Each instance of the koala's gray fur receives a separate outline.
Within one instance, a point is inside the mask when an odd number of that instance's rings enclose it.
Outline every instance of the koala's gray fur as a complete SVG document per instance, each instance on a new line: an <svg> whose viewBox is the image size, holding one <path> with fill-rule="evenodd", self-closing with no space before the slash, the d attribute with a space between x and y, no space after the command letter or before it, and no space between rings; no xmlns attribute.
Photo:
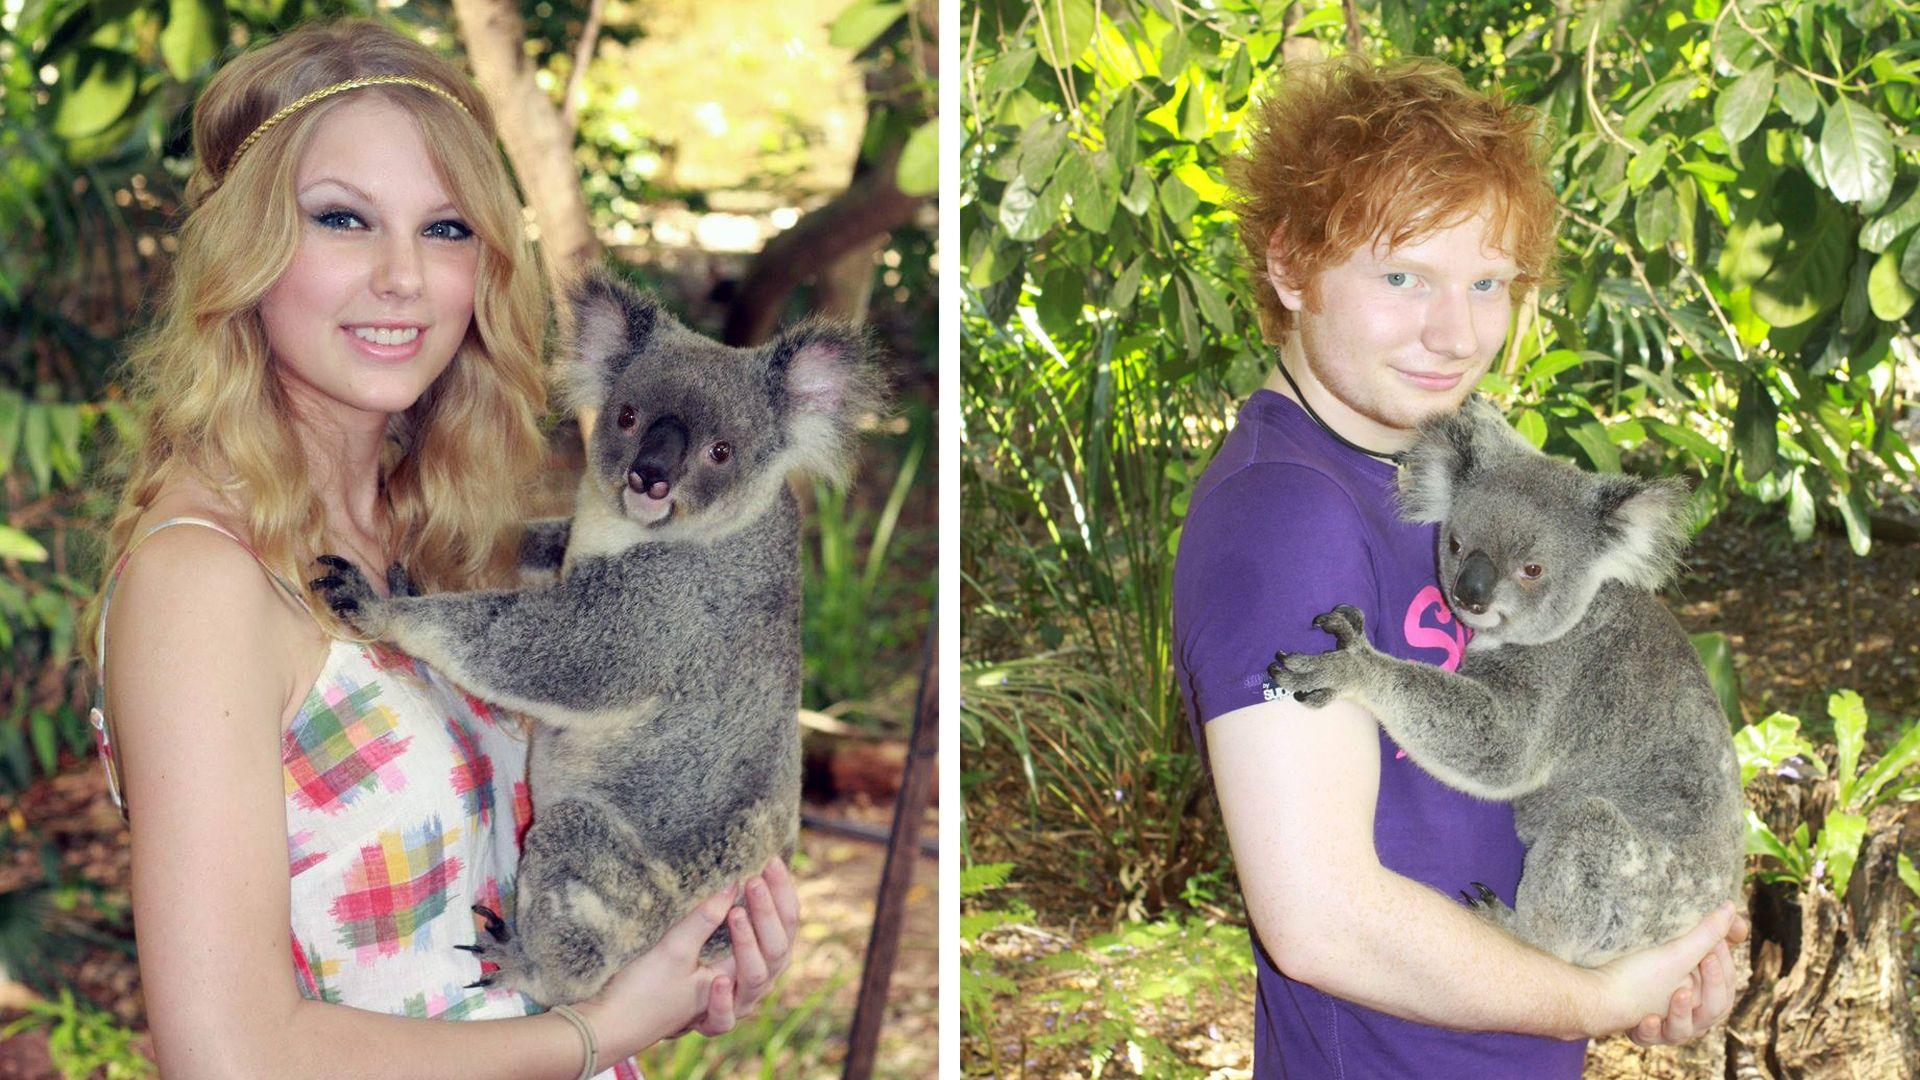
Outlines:
<svg viewBox="0 0 1920 1080"><path fill-rule="evenodd" d="M341 616L367 635L392 642L477 696L536 718L529 770L535 813L520 862L511 932L486 910L495 941L468 949L501 967L486 983L518 989L549 1005L585 999L702 899L793 851L798 830L800 645L799 516L785 479L795 469L839 480L851 465L857 418L882 404L881 382L859 331L823 322L805 323L762 349L731 349L686 329L653 300L608 277L594 274L575 290L576 337L558 375L570 405L599 411L572 519L532 524L520 551L528 578L559 572L546 587L381 599L348 562L327 556L328 575L314 582ZM709 952L727 945L723 925Z"/></svg>
<svg viewBox="0 0 1920 1080"><path fill-rule="evenodd" d="M1359 611L1344 605L1314 620L1337 639L1335 651L1316 655L1278 654L1269 674L1303 704L1318 707L1338 697L1358 702L1429 774L1472 796L1513 802L1518 836L1528 849L1514 909L1507 909L1483 885L1469 903L1491 920L1555 956L1586 967L1678 935L1739 891L1743 868L1744 806L1728 722L1689 639L1654 594L1674 569L1687 536L1687 490L1682 482L1585 473L1533 450L1490 405L1475 400L1459 412L1426 424L1402 464L1401 509L1409 520L1440 523L1439 577L1455 616L1475 631L1458 672L1386 656L1368 644Z"/></svg>

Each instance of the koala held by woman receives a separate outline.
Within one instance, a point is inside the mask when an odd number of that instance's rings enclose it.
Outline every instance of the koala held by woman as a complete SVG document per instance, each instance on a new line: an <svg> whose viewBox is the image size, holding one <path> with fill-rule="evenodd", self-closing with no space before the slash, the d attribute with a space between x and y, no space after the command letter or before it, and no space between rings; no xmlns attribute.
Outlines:
<svg viewBox="0 0 1920 1080"><path fill-rule="evenodd" d="M786 480L793 471L839 480L851 467L858 420L883 404L882 382L859 330L826 322L804 323L763 348L729 348L685 328L651 297L597 272L573 290L576 336L557 373L570 406L599 413L572 518L532 523L521 552L526 579L552 582L522 589L381 598L344 559L323 558L330 572L315 582L335 611L362 633L395 644L476 696L535 719L529 770L535 812L520 862L510 927L486 909L492 941L466 948L500 968L480 983L517 989L548 1005L586 999L629 960L645 952L697 902L795 849L801 776L798 712L801 675L799 512ZM724 925L709 944L710 955L727 945Z"/></svg>
<svg viewBox="0 0 1920 1080"><path fill-rule="evenodd" d="M1688 637L1655 594L1675 569L1689 530L1685 483L1586 473L1535 451L1490 404L1476 399L1456 413L1426 423L1403 460L1400 499L1404 518L1439 523L1438 574L1452 611L1473 633L1459 671L1388 657L1369 645L1359 611L1344 604L1314 621L1337 640L1333 652L1278 655L1269 672L1276 684L1310 707L1345 698L1369 709L1399 746L1429 774L1470 795L1513 803L1517 834L1528 849L1513 909L1483 887L1467 902L1492 921L1553 955L1585 967L1678 936L1726 900L1737 899L1743 874L1744 805L1728 721Z"/></svg>

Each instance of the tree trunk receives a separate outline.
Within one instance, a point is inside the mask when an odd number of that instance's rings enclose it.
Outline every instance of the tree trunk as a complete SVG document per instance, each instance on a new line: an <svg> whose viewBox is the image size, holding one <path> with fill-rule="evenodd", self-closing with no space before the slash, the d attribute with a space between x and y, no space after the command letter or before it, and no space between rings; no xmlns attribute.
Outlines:
<svg viewBox="0 0 1920 1080"><path fill-rule="evenodd" d="M747 346L765 341L771 334L787 296L801 283L844 258L862 252L896 228L908 223L926 198L903 194L895 183L900 144L886 150L878 164L855 177L846 189L824 205L804 215L793 227L772 238L752 262L729 307L722 338L730 345Z"/></svg>
<svg viewBox="0 0 1920 1080"><path fill-rule="evenodd" d="M589 219L573 157L574 131L535 80L535 67L524 51L525 25L512 0L453 0L458 29L477 83L494 112L504 146L534 218L547 279L556 296L563 297L566 285L598 256L599 249Z"/></svg>
<svg viewBox="0 0 1920 1080"><path fill-rule="evenodd" d="M1752 967L1726 1027L1686 1047L1643 1050L1622 1037L1595 1044L1588 1057L1588 1078L1707 1077L1740 1080L1920 1080L1920 1036L1907 987L1907 952L1900 937L1900 916L1912 894L1896 875L1899 852L1920 849L1920 803L1895 804L1874 809L1844 902L1822 881L1807 889L1788 883L1756 886L1749 901L1750 947L1735 959L1742 969ZM1780 836L1800 820L1818 827L1833 801L1833 781L1791 784L1763 776L1749 790L1750 803Z"/></svg>

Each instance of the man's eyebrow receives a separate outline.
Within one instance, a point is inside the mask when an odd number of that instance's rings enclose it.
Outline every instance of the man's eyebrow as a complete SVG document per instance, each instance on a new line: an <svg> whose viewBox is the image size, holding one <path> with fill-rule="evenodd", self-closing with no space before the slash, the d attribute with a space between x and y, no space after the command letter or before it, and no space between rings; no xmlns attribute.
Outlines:
<svg viewBox="0 0 1920 1080"><path fill-rule="evenodd" d="M321 186L331 184L350 192L365 202L377 205L377 201L361 188L345 180L334 177L323 177L306 186L300 193L304 195ZM427 216L459 211L449 201L426 212Z"/></svg>
<svg viewBox="0 0 1920 1080"><path fill-rule="evenodd" d="M1419 260L1406 258L1389 254L1378 258L1378 262L1383 265L1389 264L1403 267L1426 274L1440 274L1443 268ZM1513 276L1519 273L1518 266L1509 261L1495 263L1483 264L1481 269L1487 272L1487 276Z"/></svg>

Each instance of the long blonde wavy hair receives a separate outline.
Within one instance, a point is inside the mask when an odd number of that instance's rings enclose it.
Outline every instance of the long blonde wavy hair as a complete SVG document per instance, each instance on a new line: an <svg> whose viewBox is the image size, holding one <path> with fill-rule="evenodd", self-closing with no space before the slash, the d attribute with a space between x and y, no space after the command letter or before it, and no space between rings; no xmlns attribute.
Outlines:
<svg viewBox="0 0 1920 1080"><path fill-rule="evenodd" d="M309 480L287 396L274 373L258 305L294 255L303 222L293 190L296 168L319 123L339 105L376 93L412 113L441 180L480 243L471 328L445 372L389 428L380 486L395 554L418 585L434 591L511 584L530 483L543 462L546 395L540 356L550 314L546 293L486 102L459 69L419 44L372 21L350 20L304 26L230 61L212 78L194 105L194 159L171 283L161 297L155 323L133 347L129 360L131 395L140 415L140 438L126 450L127 478L107 540L102 582L131 542L139 519L170 479L195 475L244 513L247 539L271 567L300 583L325 545L323 508ZM297 110L256 140L235 169L234 154L245 138L282 107L317 89L371 75L407 75L443 88L465 107L413 86L388 84L345 91ZM80 641L93 666L100 592L83 614ZM316 597L306 600L322 624L351 636Z"/></svg>

